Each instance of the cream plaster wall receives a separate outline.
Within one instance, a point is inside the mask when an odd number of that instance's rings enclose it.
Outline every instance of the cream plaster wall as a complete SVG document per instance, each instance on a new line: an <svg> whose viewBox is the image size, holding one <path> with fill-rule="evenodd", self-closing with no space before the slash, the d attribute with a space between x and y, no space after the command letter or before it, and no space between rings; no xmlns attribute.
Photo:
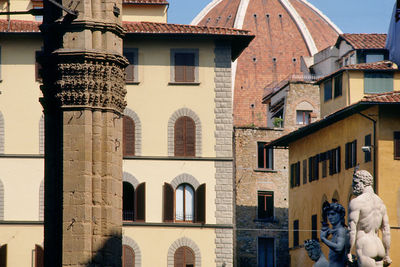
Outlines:
<svg viewBox="0 0 400 267"><path fill-rule="evenodd" d="M33 9L32 2L28 0L10 0L10 11L23 11ZM21 14L17 15L12 15L12 19L25 20L31 20L29 21L35 20L35 17L31 15L27 14ZM0 12L6 12L7 10L7 1L0 1ZM6 16L2 16L2 19L6 19Z"/></svg>
<svg viewBox="0 0 400 267"><path fill-rule="evenodd" d="M1 52L1 74L2 82L0 82L0 109L4 117L5 133L4 154L39 154L39 121L42 114L42 108L39 102L40 93L39 84L35 80L35 51L41 50L41 40L36 37L14 37L4 38L0 40Z"/></svg>
<svg viewBox="0 0 400 267"><path fill-rule="evenodd" d="M18 220L27 221L35 221L39 220L39 188L44 176L44 166L43 159L30 159L0 158L0 171L1 169L0 178L4 187L4 219L14 221Z"/></svg>
<svg viewBox="0 0 400 267"><path fill-rule="evenodd" d="M162 227L123 227L123 234L132 238L138 245L141 251L142 262L142 266L158 266L162 267L166 266L168 251L169 247L177 240L183 237L186 237L192 240L199 248L201 255L201 266L203 267L216 266L215 261L216 256L215 253L215 247L214 243L215 239L215 229L185 228L168 228L168 232ZM149 240L157 240L157 242L149 242Z"/></svg>
<svg viewBox="0 0 400 267"><path fill-rule="evenodd" d="M43 225L4 225L0 224L0 245L7 244L7 266L14 267L29 267L34 266L34 256L35 244L43 246Z"/></svg>
<svg viewBox="0 0 400 267"><path fill-rule="evenodd" d="M136 178L139 183L146 182L146 222L154 222L158 223L162 222L163 206L163 186L165 182L170 183L173 179L181 174L186 173L192 175L201 184L206 183L206 224L216 224L215 211L216 211L215 204L215 171L214 162L198 161L177 161L159 160L155 161L141 160L124 160L123 165L124 172L128 172Z"/></svg>
<svg viewBox="0 0 400 267"><path fill-rule="evenodd" d="M136 5L124 4L123 7L122 11L123 21L140 21L159 22L166 23L167 21L167 6L165 5Z"/></svg>
<svg viewBox="0 0 400 267"><path fill-rule="evenodd" d="M142 123L142 156L168 156L168 121L174 112L182 108L189 108L197 114L201 121L202 133L202 157L215 157L215 137L214 110L215 106L214 101L215 94L214 89L214 46L213 42L207 41L199 41L191 42L187 40L180 42L173 42L161 41L153 42L139 40L135 41L130 40L126 40L124 48L138 48L139 80L139 85L127 85L127 98L128 107L137 113ZM180 49L183 48L199 49L199 85L169 85L170 80L170 48Z"/></svg>

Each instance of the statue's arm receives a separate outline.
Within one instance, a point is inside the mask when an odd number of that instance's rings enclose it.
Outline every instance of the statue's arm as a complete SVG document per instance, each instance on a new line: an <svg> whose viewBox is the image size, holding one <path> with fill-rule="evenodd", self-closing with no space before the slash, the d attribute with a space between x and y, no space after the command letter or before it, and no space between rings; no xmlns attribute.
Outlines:
<svg viewBox="0 0 400 267"><path fill-rule="evenodd" d="M349 202L349 213L348 217L349 231L349 236L350 248L348 256L348 258L352 263L352 257L351 252L355 244L357 225L357 224L359 220L360 210L358 207L357 203L353 200Z"/></svg>
<svg viewBox="0 0 400 267"><path fill-rule="evenodd" d="M336 252L340 252L344 249L346 241L346 229L344 228L342 228L338 230L338 235L335 243L327 239L325 235L321 235L321 240L332 250Z"/></svg>
<svg viewBox="0 0 400 267"><path fill-rule="evenodd" d="M390 228L389 221L386 209L386 207L384 207L384 214L381 227L382 233L382 240L385 250L385 262L390 264L391 262L390 258L389 257L390 244L391 240L390 233Z"/></svg>

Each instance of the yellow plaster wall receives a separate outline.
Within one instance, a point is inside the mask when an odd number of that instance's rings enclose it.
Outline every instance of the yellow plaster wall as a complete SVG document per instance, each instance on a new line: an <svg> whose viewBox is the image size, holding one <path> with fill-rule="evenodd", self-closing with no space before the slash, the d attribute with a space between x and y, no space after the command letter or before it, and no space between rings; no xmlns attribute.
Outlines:
<svg viewBox="0 0 400 267"><path fill-rule="evenodd" d="M215 120L214 111L215 106L214 101L215 94L214 89L214 46L213 42L207 41L199 41L191 42L187 40L180 42L170 42L161 40L156 42L142 41L141 40L133 41L127 40L124 45L125 48L138 48L139 58L138 56L139 71L138 69L139 85L127 85L127 98L128 108L132 109L138 116L142 124L142 156L168 156L168 121L174 112L182 108L189 108L197 114L201 121L202 133L202 157L211 157L215 156L215 140L214 133L215 129L214 118ZM168 85L171 81L170 74L171 69L170 64L170 49L193 48L199 49L199 79L200 85Z"/></svg>
<svg viewBox="0 0 400 267"><path fill-rule="evenodd" d="M197 245L200 250L201 256L201 266L215 266L215 247L214 243L215 239L215 229L185 228L168 228L168 231L161 227L131 227L127 226L123 228L123 234L133 239L138 245L141 251L142 262L142 266L166 266L168 250L175 241L183 237L189 238ZM157 240L157 242L149 242L149 240ZM155 250L158 254L154 254Z"/></svg>
<svg viewBox="0 0 400 267"><path fill-rule="evenodd" d="M21 266L28 267L34 266L34 256L35 244L43 246L43 225L8 225L0 224L0 245L7 244L7 266L17 267Z"/></svg>
<svg viewBox="0 0 400 267"><path fill-rule="evenodd" d="M39 121L42 114L42 108L39 102L40 93L39 84L35 80L35 51L40 50L42 45L40 39L36 38L4 38L0 40L1 52L1 76L0 89L1 93L0 98L0 110L4 116L5 131L4 154L39 154Z"/></svg>
<svg viewBox="0 0 400 267"><path fill-rule="evenodd" d="M350 73L350 87L351 89L349 94L350 96L350 100L349 104L352 104L360 100L364 97L364 72L360 71L353 71L351 72Z"/></svg>
<svg viewBox="0 0 400 267"><path fill-rule="evenodd" d="M126 172L132 175L137 179L139 183L146 182L146 222L154 222L158 223L162 222L163 206L163 186L165 182L170 183L176 177L184 173L191 175L201 184L206 183L206 224L212 224L216 223L215 216L215 176L215 171L214 162L198 161L175 161L159 160L155 161L141 160L124 160L123 165L124 172Z"/></svg>
<svg viewBox="0 0 400 267"><path fill-rule="evenodd" d="M300 161L301 165L300 171L301 177L301 186L289 189L289 247L293 247L293 221L299 219L299 244L303 244L305 240L311 238L311 216L317 213L317 221L321 222L321 209L324 198L330 201L335 194L338 194L339 202L347 209L348 202L351 192L352 175L355 168L345 169L345 144L357 138L357 163L359 163L361 169L366 169L372 173L372 162L364 163L364 154L361 149L364 144L364 135L373 134L373 127L371 122L359 115L354 115L343 120L333 124L298 140L290 144L289 149L289 165ZM339 146L341 147L341 170L339 174L329 175L329 163L328 165L328 176L322 179L322 163L319 164L319 180L310 183L307 176L307 183L303 185L303 176L302 161L306 158L308 163L308 158L319 153L325 152ZM362 112L366 114L376 114L376 108L371 108ZM307 266L305 265L293 265L298 259L292 257L292 266ZM318 224L318 231L322 226ZM291 252L292 256L298 254Z"/></svg>
<svg viewBox="0 0 400 267"><path fill-rule="evenodd" d="M342 95L335 98L334 97L334 90L335 82L333 77L332 80L332 99L327 101L324 100L324 83L320 83L320 92L321 114L321 118L330 114L343 107L347 105L348 101L348 89L349 81L348 76L349 78L348 72L343 72L342 75Z"/></svg>
<svg viewBox="0 0 400 267"><path fill-rule="evenodd" d="M167 23L167 9L168 9L166 5L136 5L124 4L122 11L123 21L143 21L156 22Z"/></svg>
<svg viewBox="0 0 400 267"><path fill-rule="evenodd" d="M39 192L40 184L43 179L44 175L43 159L24 159L4 158L0 158L0 168L1 172L0 177L4 187L4 220L10 220L35 221L39 220Z"/></svg>

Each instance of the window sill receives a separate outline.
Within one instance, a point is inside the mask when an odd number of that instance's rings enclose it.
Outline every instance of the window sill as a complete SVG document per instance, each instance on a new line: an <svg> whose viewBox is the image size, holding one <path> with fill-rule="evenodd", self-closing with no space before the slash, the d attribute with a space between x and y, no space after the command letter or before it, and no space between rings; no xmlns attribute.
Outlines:
<svg viewBox="0 0 400 267"><path fill-rule="evenodd" d="M196 86L200 85L200 82L169 82L168 85L187 85Z"/></svg>
<svg viewBox="0 0 400 267"><path fill-rule="evenodd" d="M253 169L254 172L262 172L271 173L275 173L279 172L277 170L269 169L259 168Z"/></svg>
<svg viewBox="0 0 400 267"><path fill-rule="evenodd" d="M126 83L125 81L126 85L139 85L140 83L141 82L135 81L129 81L131 82L126 81Z"/></svg>
<svg viewBox="0 0 400 267"><path fill-rule="evenodd" d="M252 220L257 223L277 223L278 221L274 218L258 219L259 218Z"/></svg>

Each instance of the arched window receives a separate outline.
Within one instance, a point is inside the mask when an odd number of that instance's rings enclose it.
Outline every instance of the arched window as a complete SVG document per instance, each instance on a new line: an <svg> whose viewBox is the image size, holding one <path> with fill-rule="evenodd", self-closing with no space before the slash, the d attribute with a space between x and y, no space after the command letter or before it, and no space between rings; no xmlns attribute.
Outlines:
<svg viewBox="0 0 400 267"><path fill-rule="evenodd" d="M176 120L174 127L174 145L175 143L174 152L174 156L186 156L195 157L195 144L196 144L195 140L196 128L195 123L193 119L187 116L182 116Z"/></svg>
<svg viewBox="0 0 400 267"><path fill-rule="evenodd" d="M135 267L135 255L134 251L130 246L124 245L123 246L122 262L122 266L125 267Z"/></svg>
<svg viewBox="0 0 400 267"><path fill-rule="evenodd" d="M35 247L35 267L43 267L44 265L44 251L42 247L42 246L36 244Z"/></svg>
<svg viewBox="0 0 400 267"><path fill-rule="evenodd" d="M136 191L132 184L124 181L123 184L123 221L145 221L145 183L142 183L137 186Z"/></svg>
<svg viewBox="0 0 400 267"><path fill-rule="evenodd" d="M175 220L178 221L193 221L194 217L194 191L193 187L188 184L180 184L182 185L178 186L175 192Z"/></svg>
<svg viewBox="0 0 400 267"><path fill-rule="evenodd" d="M174 257L174 267L195 267L195 255L192 249L186 246L181 246L183 247L179 247L175 252Z"/></svg>
<svg viewBox="0 0 400 267"><path fill-rule="evenodd" d="M186 183L183 183L177 186L175 191L171 184L165 183L164 186L164 217L164 222L190 222L205 223L206 210L205 197L206 188L205 184L198 186L196 190L190 185Z"/></svg>
<svg viewBox="0 0 400 267"><path fill-rule="evenodd" d="M133 119L127 116L124 116L123 119L123 156L134 156L135 154L135 124Z"/></svg>

